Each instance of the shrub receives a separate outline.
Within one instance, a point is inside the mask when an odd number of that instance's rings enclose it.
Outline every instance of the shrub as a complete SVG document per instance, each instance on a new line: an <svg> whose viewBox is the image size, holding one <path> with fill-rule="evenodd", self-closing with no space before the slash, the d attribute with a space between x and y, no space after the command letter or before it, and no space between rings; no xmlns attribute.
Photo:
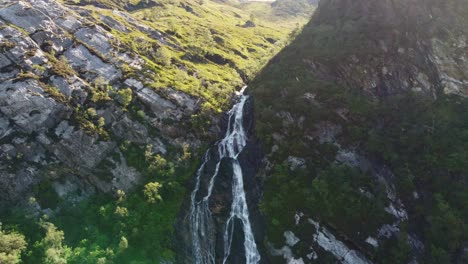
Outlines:
<svg viewBox="0 0 468 264"><path fill-rule="evenodd" d="M122 105L125 108L129 105L132 100L132 90L129 88L125 88L127 89L122 89L117 92L115 97L116 101Z"/></svg>
<svg viewBox="0 0 468 264"><path fill-rule="evenodd" d="M170 50L167 48L163 46L161 46L156 52L155 56L156 62L164 66L169 66L171 63L172 58L172 54Z"/></svg>
<svg viewBox="0 0 468 264"><path fill-rule="evenodd" d="M26 247L27 244L23 235L14 232L8 233L2 230L2 227L0 223L0 263L7 264L15 264L20 263L20 257L22 252Z"/></svg>
<svg viewBox="0 0 468 264"><path fill-rule="evenodd" d="M159 190L162 186L163 185L157 182L151 182L147 184L146 184L143 191L144 195L146 198L148 202L153 204L157 202L162 200L162 198L160 194L159 195Z"/></svg>

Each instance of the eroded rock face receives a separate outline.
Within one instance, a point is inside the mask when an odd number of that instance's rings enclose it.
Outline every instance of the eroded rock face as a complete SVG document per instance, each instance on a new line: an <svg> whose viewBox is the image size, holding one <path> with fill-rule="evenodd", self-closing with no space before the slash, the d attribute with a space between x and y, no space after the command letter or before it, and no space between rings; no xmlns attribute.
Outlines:
<svg viewBox="0 0 468 264"><path fill-rule="evenodd" d="M14 82L11 80L0 83L0 111L10 120L23 131L27 133L36 132L40 130L45 130L54 126L60 118L66 117L66 106L60 104L51 98L46 96L44 91L37 81L31 79L21 82Z"/></svg>
<svg viewBox="0 0 468 264"><path fill-rule="evenodd" d="M116 80L121 77L121 71L114 66L110 64L105 63L98 57L94 55L83 45L79 45L78 47L69 49L65 52L65 56L68 60L73 68L77 71L86 73L85 77L89 80L94 80L98 77L103 77L106 81L111 82Z"/></svg>
<svg viewBox="0 0 468 264"><path fill-rule="evenodd" d="M334 27L348 35L357 34L356 29L363 29L366 37L362 42L357 44L354 51L343 50L343 54L347 54L333 64L312 62L311 66L322 72L324 66L340 80L346 80L346 84L361 88L371 95L378 97L394 95L407 91L412 91L423 95L436 97L438 93L455 94L467 97L468 89L466 35L463 31L464 27L453 14L467 7L463 1L452 1L449 5L437 0L408 2L404 1L361 1L331 0L320 2L318 10L311 21L314 25ZM346 33L339 21L352 21L353 25ZM449 35L445 35L448 31L453 31Z"/></svg>
<svg viewBox="0 0 468 264"><path fill-rule="evenodd" d="M120 31L141 30L164 40L163 35L143 25L130 15L115 10L115 15L122 17L130 23L125 25L108 16L92 17L89 10L79 7L67 7L54 0L33 0L15 1L0 2L0 212L3 205L18 202L33 195L31 191L35 185L46 178L60 196L75 202L96 191L113 192L119 189L128 190L142 183L141 173L129 165L125 156L118 148L123 144L134 144L144 151L149 144L153 154L169 155L169 145L197 147L202 144L186 128L191 116L199 110L199 99L171 88L157 91L144 86L150 81L143 70L145 60L129 48L121 44L116 37L97 24L106 25ZM122 88L131 88L131 103L139 113L139 118L132 114L113 97ZM123 66L136 71L130 78L124 78ZM96 92L107 93L107 98L95 99Z"/></svg>

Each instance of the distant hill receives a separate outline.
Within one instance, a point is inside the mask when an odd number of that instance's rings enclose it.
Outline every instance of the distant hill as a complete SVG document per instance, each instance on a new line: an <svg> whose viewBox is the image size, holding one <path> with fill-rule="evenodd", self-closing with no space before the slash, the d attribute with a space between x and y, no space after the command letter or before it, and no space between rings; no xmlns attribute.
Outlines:
<svg viewBox="0 0 468 264"><path fill-rule="evenodd" d="M275 14L279 16L291 16L308 15L312 13L314 9L314 7L318 4L319 0L277 0L271 4Z"/></svg>

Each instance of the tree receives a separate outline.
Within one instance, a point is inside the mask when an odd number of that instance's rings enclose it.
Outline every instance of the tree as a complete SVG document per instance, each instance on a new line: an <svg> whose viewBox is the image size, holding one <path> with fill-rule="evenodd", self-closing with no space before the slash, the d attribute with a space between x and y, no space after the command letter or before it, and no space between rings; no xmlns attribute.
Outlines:
<svg viewBox="0 0 468 264"><path fill-rule="evenodd" d="M125 236L122 236L119 243L119 250L122 251L128 248L128 241Z"/></svg>
<svg viewBox="0 0 468 264"><path fill-rule="evenodd" d="M40 241L39 246L43 248L44 254L43 264L67 264L67 257L69 256L70 250L68 247L62 245L64 238L64 232L56 228L54 224L47 222L40 223L46 231L45 237Z"/></svg>
<svg viewBox="0 0 468 264"><path fill-rule="evenodd" d="M436 193L435 198L436 203L429 219L430 228L428 234L436 249L434 252L438 252L438 255L442 255L440 249L444 249L451 253L458 249L462 243L464 234L464 230L466 230L465 223L456 210L450 206L450 204L446 201L442 195Z"/></svg>
<svg viewBox="0 0 468 264"><path fill-rule="evenodd" d="M8 233L2 230L2 227L0 223L0 263L5 264L13 264L20 263L21 259L20 260L21 253L26 247L27 244L23 235L14 232Z"/></svg>
<svg viewBox="0 0 468 264"><path fill-rule="evenodd" d="M123 218L124 217L128 216L128 209L125 207L121 206L117 206L114 212L115 214L116 215Z"/></svg>
<svg viewBox="0 0 468 264"><path fill-rule="evenodd" d="M144 188L143 192L148 202L153 204L157 202L162 200L162 198L159 193L159 190L162 186L163 185L157 182L150 182L144 186Z"/></svg>
<svg viewBox="0 0 468 264"><path fill-rule="evenodd" d="M145 158L146 160L149 164L148 168L151 173L156 173L161 176L165 177L169 177L173 175L175 171L174 165L172 162L168 162L164 157L158 154L154 155L152 153L152 145L147 145L145 152Z"/></svg>

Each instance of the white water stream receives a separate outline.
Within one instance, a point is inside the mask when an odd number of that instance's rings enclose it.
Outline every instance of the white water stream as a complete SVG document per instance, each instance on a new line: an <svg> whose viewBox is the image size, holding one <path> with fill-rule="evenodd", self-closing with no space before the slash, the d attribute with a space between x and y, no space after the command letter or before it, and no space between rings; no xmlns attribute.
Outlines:
<svg viewBox="0 0 468 264"><path fill-rule="evenodd" d="M193 263L198 264L214 264L216 256L215 249L215 229L209 205L216 177L217 177L222 159L226 158L230 158L232 162L233 175L232 188L232 195L233 199L229 216L224 228L223 240L224 250L223 264L226 262L231 253L231 248L235 223L236 218L242 225L244 237L244 244L246 264L257 264L260 260L260 255L257 248L251 226L244 188L242 169L240 164L237 158L245 146L247 141L247 137L243 125L243 114L244 106L248 96L242 94L245 88L239 93L240 99L229 112L229 117L227 130L224 138L216 143L219 159L209 182L207 189L207 193L202 199L198 200L196 198L200 189L201 177L206 165L210 158L209 151L204 155L203 162L197 172L195 187L191 195L190 222L190 228L192 237Z"/></svg>

